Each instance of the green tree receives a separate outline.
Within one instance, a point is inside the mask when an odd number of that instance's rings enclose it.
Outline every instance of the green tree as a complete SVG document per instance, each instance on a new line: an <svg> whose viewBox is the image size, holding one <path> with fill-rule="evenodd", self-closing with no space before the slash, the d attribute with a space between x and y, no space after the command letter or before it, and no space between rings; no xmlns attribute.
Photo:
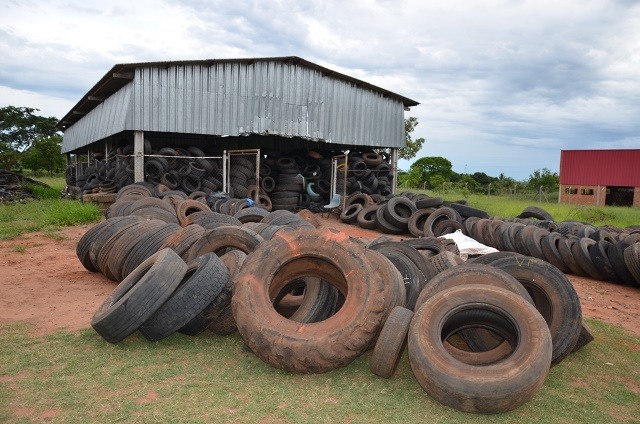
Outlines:
<svg viewBox="0 0 640 424"><path fill-rule="evenodd" d="M559 178L557 173L553 172L546 168L545 168L534 171L530 176L527 185L531 188L537 189L541 187L548 191L553 191L557 190L559 183Z"/></svg>
<svg viewBox="0 0 640 424"><path fill-rule="evenodd" d="M12 169L21 158L22 154L31 147L35 140L40 137L51 137L57 134L55 127L58 120L54 117L44 117L34 114L39 109L24 107L7 106L0 109L0 168Z"/></svg>
<svg viewBox="0 0 640 424"><path fill-rule="evenodd" d="M66 163L65 156L61 154L62 137L59 134L47 137L37 137L30 148L24 152L21 162L23 166L30 169L35 172L42 170L47 171L50 175L56 172L61 172L65 167Z"/></svg>
<svg viewBox="0 0 640 424"><path fill-rule="evenodd" d="M452 170L452 165L450 161L442 157L422 157L414 162L410 167L410 169L416 169L420 174L420 182L427 182L432 189L437 183L432 183L433 176L440 176L445 181L451 181L455 174Z"/></svg>
<svg viewBox="0 0 640 424"><path fill-rule="evenodd" d="M400 148L398 154L399 158L408 160L413 158L420 150L425 140L424 138L420 138L413 140L411 134L414 130L418 123L418 119L415 117L410 117L405 120L405 141L406 147Z"/></svg>

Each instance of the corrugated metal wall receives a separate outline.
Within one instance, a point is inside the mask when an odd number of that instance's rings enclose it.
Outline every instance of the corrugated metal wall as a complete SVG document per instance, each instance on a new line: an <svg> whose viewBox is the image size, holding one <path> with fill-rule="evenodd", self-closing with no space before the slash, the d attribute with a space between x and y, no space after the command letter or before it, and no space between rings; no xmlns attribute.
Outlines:
<svg viewBox="0 0 640 424"><path fill-rule="evenodd" d="M103 102L72 126L65 130L63 140L62 149L62 153L70 152L90 144L95 141L99 140L128 129L132 129L133 116L132 111L133 106L131 101L133 90L133 83L129 83Z"/></svg>
<svg viewBox="0 0 640 424"><path fill-rule="evenodd" d="M564 185L607 186L640 187L640 150L627 150L561 150L560 171L560 183Z"/></svg>
<svg viewBox="0 0 640 424"><path fill-rule="evenodd" d="M63 151L68 152L123 130L133 130L216 135L271 134L359 146L386 147L404 147L404 106L401 101L385 96L381 93L358 87L353 83L326 75L317 70L294 64L280 62L261 61L252 63L215 63L211 66L201 64L143 67L136 68L134 80L78 122L65 131Z"/></svg>

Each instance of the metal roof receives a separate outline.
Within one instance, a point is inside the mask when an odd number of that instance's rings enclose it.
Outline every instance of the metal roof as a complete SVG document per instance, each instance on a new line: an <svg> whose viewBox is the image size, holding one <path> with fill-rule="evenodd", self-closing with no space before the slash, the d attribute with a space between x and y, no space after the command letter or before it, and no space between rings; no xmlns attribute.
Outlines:
<svg viewBox="0 0 640 424"><path fill-rule="evenodd" d="M233 63L240 63L251 64L259 62L279 62L291 64L296 64L319 71L324 75L350 82L359 87L378 92L388 97L399 100L406 107L418 106L418 102L371 84L308 61L296 56L286 56L284 57L254 58L193 60L127 63L114 65L80 100L57 124L57 129L64 130L77 122L109 97L133 80L135 69L142 67L167 67L185 65L197 65L212 66L216 64Z"/></svg>
<svg viewBox="0 0 640 424"><path fill-rule="evenodd" d="M615 186L628 187L640 187L640 149L612 149L608 150L561 150L559 182L563 185Z"/></svg>

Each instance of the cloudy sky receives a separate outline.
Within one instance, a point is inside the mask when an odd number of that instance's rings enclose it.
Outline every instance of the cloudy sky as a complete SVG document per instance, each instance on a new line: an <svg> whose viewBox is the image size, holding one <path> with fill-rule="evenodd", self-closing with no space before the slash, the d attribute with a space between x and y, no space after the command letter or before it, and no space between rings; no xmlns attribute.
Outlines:
<svg viewBox="0 0 640 424"><path fill-rule="evenodd" d="M558 172L561 149L640 148L640 0L484 0L470 1L380 0L255 0L147 0L123 1L1 0L0 11L0 105L37 107L42 115L60 118L116 63L170 60L280 56L296 55L421 102L405 115L420 119L414 136L427 139L419 156L444 156L452 162L455 172L484 172L495 177L501 173L522 180L541 167ZM400 161L401 168L407 169L412 161Z"/></svg>

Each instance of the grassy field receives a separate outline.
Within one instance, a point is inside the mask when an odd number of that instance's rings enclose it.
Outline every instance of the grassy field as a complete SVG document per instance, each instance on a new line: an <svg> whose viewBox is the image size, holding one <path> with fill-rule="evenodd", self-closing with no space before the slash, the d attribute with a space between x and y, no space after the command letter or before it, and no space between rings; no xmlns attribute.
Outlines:
<svg viewBox="0 0 640 424"><path fill-rule="evenodd" d="M130 422L270 422L277 423L324 422L455 423L472 421L483 423L524 423L555 422L572 423L637 422L640 414L640 339L625 334L615 327L589 320L597 340L552 369L541 391L529 402L512 412L489 416L469 415L441 405L426 394L413 377L406 353L395 376L387 380L374 376L368 369L370 353L365 354L347 367L320 375L303 375L280 371L265 364L245 348L239 335L223 337L210 334L192 337L177 334L159 342L150 343L137 333L115 346L106 342L90 329L77 333L61 332L45 337L31 336L32 327L23 324L0 326L0 421L10 423L42 421L42 417L52 417L51 422L83 423Z"/></svg>
<svg viewBox="0 0 640 424"><path fill-rule="evenodd" d="M26 200L22 203L10 204L0 204L0 240L12 239L23 233L38 231L53 233L62 227L97 222L101 219L101 213L99 208L92 204L85 204L74 200L60 199L60 193L65 184L63 177L43 178L36 179L49 185L51 189L35 185L27 186L42 200Z"/></svg>
<svg viewBox="0 0 640 424"><path fill-rule="evenodd" d="M455 423L472 421L482 423L595 422L640 422L640 338L626 334L616 327L588 319L597 340L552 369L541 391L531 401L514 411L505 414L486 416L464 414L439 404L425 393L413 377L406 353L395 376L388 380L374 376L368 369L370 352L346 367L323 375L300 375L277 370L265 364L245 348L239 335L220 337L211 334L193 337L177 334L159 342L150 343L137 333L117 345L106 343L91 328L77 333L61 331L46 337L34 336L32 326L26 324L0 325L0 422L14 423L39 421L72 423L141 422L271 422L275 423L324 422ZM0 205L0 239L10 238L22 232L41 230L52 232L63 226L95 221L101 217L97 208L75 201L48 199L13 205ZM571 219L621 226L640 224L640 209L625 208L577 208L573 206L544 203L540 205L558 220ZM497 216L514 216L535 203L491 196L469 196L469 204ZM59 182L49 182L57 191ZM448 200L460 199L453 194Z"/></svg>

